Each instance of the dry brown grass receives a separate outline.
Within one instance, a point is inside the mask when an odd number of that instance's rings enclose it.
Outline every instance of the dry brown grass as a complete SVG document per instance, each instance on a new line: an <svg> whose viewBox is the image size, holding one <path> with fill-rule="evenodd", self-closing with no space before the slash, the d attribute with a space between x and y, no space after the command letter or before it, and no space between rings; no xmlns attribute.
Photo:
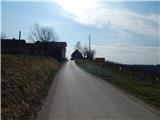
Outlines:
<svg viewBox="0 0 160 120"><path fill-rule="evenodd" d="M1 111L2 119L6 120L15 119L20 119L18 120L25 119L30 119L35 117L35 114L42 102L42 101L47 94L50 85L56 73L60 66L60 65L55 59L49 58L47 58L28 56L4 55L2 55L1 60L1 78L2 76L1 85L1 97L2 95L1 104Z"/></svg>

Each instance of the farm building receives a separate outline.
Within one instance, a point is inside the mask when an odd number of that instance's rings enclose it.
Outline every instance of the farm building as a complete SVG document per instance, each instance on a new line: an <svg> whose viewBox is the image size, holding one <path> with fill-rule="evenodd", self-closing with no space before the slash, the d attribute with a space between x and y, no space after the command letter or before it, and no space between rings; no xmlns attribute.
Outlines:
<svg viewBox="0 0 160 120"><path fill-rule="evenodd" d="M72 53L71 58L72 59L82 59L83 57L81 52L78 51L80 50L76 50Z"/></svg>
<svg viewBox="0 0 160 120"><path fill-rule="evenodd" d="M1 39L1 54L26 54L40 56L48 56L56 58L59 61L64 61L65 59L66 50L67 44L66 42L40 42L38 41L34 43L26 43L25 40L9 39Z"/></svg>
<svg viewBox="0 0 160 120"><path fill-rule="evenodd" d="M25 41L26 40L20 40L16 39L12 38L14 39L1 39L1 53L4 54L26 54L27 52L27 45Z"/></svg>

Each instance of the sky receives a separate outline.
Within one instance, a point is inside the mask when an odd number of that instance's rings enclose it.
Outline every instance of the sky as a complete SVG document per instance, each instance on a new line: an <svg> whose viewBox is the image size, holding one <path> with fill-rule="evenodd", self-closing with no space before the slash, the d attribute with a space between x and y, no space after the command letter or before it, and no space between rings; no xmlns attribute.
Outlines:
<svg viewBox="0 0 160 120"><path fill-rule="evenodd" d="M74 50L76 42L81 42L81 46L88 46L88 35L91 35L91 49L96 50L96 57L105 57L106 60L120 63L129 64L160 64L160 1L138 1L102 0L59 0L41 1L43 0L27 1L18 0L16 1L12 0L8 1L6 0L2 0L1 5L1 32L5 33L9 38L18 38L18 31L21 30L22 32L22 38L26 40L27 42L31 42L28 36L30 32L31 27L36 23L46 26L52 26L55 30L59 37L59 41L63 41L67 42L67 52L66 54L69 59L71 54Z"/></svg>

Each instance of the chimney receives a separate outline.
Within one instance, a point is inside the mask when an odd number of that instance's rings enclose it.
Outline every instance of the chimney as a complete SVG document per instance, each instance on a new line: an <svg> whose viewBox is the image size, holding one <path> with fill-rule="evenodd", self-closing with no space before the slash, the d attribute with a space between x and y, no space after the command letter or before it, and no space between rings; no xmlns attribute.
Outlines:
<svg viewBox="0 0 160 120"><path fill-rule="evenodd" d="M19 31L19 40L21 40L21 31Z"/></svg>

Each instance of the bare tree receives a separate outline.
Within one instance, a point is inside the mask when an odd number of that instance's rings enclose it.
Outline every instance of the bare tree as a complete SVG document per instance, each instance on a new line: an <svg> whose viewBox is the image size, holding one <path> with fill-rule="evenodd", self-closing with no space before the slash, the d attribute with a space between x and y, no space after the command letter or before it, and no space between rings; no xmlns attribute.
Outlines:
<svg viewBox="0 0 160 120"><path fill-rule="evenodd" d="M94 58L96 51L91 49L90 51L89 48L85 46L84 46L82 51L84 59L85 58L91 60Z"/></svg>
<svg viewBox="0 0 160 120"><path fill-rule="evenodd" d="M89 51L88 47L85 45L83 48L82 53L84 58L87 58L87 54Z"/></svg>
<svg viewBox="0 0 160 120"><path fill-rule="evenodd" d="M80 42L77 42L75 46L75 50L77 50L82 53L82 47Z"/></svg>
<svg viewBox="0 0 160 120"><path fill-rule="evenodd" d="M58 39L58 37L56 33L54 28L50 26L41 26L38 24L34 24L32 28L31 29L30 36L29 36L32 41L37 42L35 41L46 42L51 42L59 40Z"/></svg>
<svg viewBox="0 0 160 120"><path fill-rule="evenodd" d="M96 52L95 50L91 49L88 48L87 45L84 45L84 47L82 47L80 42L77 42L75 46L75 50L77 50L82 53L83 57L84 58L89 60L93 60L94 57Z"/></svg>

